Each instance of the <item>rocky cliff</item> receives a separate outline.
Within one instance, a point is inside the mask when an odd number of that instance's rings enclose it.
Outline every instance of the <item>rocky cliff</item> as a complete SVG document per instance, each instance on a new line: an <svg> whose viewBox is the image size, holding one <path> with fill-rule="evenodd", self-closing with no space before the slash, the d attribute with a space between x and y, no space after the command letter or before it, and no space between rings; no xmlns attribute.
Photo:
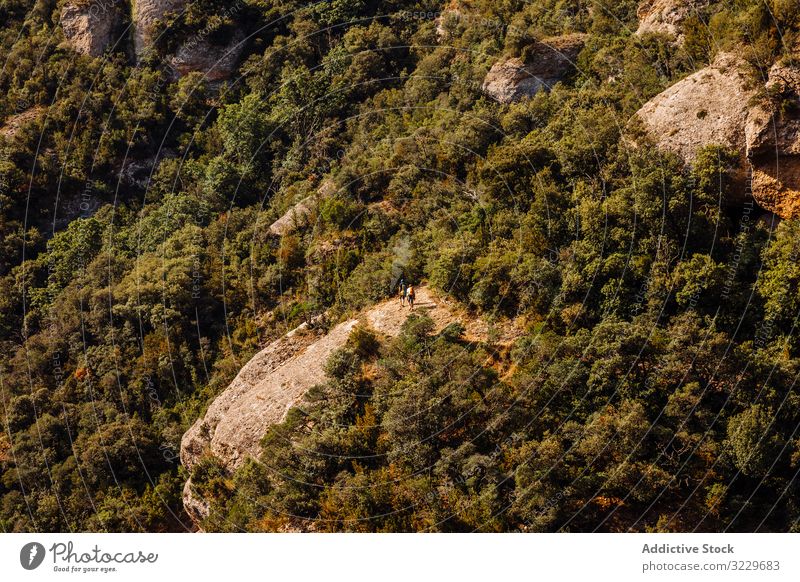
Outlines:
<svg viewBox="0 0 800 582"><path fill-rule="evenodd" d="M152 47L155 40L156 23L164 18L168 13L180 11L186 4L186 0L134 0L132 13L134 34L133 36L135 53L138 59L143 58Z"/></svg>
<svg viewBox="0 0 800 582"><path fill-rule="evenodd" d="M217 44L211 41L208 28L197 31L184 42L167 60L178 77L191 72L202 72L209 81L219 81L229 78L237 65L244 47L245 35L241 30L237 29L232 32L227 43ZM134 34L134 48L138 60L142 60L155 43L157 30L156 23L165 19L168 15L180 13L187 5L186 0L137 0L134 4L133 16ZM234 17L240 7L230 7L222 11L220 15Z"/></svg>
<svg viewBox="0 0 800 582"><path fill-rule="evenodd" d="M66 38L71 48L77 52L94 57L100 56L118 41L122 23L126 20L126 6L122 0L70 0L62 7L60 22ZM209 31L202 28L189 37L167 60L176 78L191 72L202 72L210 82L228 79L238 64L244 47L245 35L242 30L235 29L226 43L216 44L211 41ZM186 0L135 0L131 7L134 52L138 63L143 61L156 42L157 23L164 20L171 14L179 14L186 6ZM227 17L236 17L239 8L228 8L222 12Z"/></svg>
<svg viewBox="0 0 800 582"><path fill-rule="evenodd" d="M70 46L77 52L94 57L102 55L108 47L112 46L118 39L119 28L123 19L123 4L121 0L71 0L62 7L60 22L66 38Z"/></svg>
<svg viewBox="0 0 800 582"><path fill-rule="evenodd" d="M770 70L766 86L768 98L760 101L758 105L751 108L748 117L746 131L748 156L752 169L752 195L760 205L784 218L794 218L800 216L800 67L777 62Z"/></svg>
<svg viewBox="0 0 800 582"><path fill-rule="evenodd" d="M758 83L747 69L747 65L734 55L720 54L713 63L669 88L646 103L637 113L649 135L660 148L674 152L688 163L692 163L699 148L713 144L729 147L740 153L740 167L743 185L748 174L753 197L759 205L783 218L800 217L800 67L780 61L771 67L765 84Z"/></svg>

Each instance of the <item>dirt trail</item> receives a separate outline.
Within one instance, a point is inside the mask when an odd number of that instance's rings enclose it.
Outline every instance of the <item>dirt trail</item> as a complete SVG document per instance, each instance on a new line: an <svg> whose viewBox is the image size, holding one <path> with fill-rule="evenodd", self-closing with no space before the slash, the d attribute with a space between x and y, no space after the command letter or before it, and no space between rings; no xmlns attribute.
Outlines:
<svg viewBox="0 0 800 582"><path fill-rule="evenodd" d="M412 311L407 304L403 305L398 298L384 302L366 311L364 316L370 327L376 331L391 337L399 335L402 326L405 321ZM470 322L470 318L460 317L455 313L454 308L438 297L427 287L415 287L416 299L413 312L428 315L434 321L436 333L449 324L459 320L466 325L476 328L476 322ZM471 331L476 332L477 328Z"/></svg>

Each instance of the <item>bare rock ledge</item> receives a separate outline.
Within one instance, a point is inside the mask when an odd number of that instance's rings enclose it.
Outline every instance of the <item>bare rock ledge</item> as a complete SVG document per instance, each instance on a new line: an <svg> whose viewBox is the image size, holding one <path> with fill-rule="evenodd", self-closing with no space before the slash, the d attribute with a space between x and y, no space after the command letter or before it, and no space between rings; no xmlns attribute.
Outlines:
<svg viewBox="0 0 800 582"><path fill-rule="evenodd" d="M331 353L344 346L359 319L351 319L337 325L325 335L318 335L304 325L272 343L252 358L242 369L227 389L214 400L205 414L184 434L181 444L181 461L190 471L204 455L210 454L219 459L228 471L233 471L249 457L258 458L260 441L271 425L282 422L291 407L298 403L309 389L325 380L324 366ZM409 307L403 307L396 298L379 304L361 314L368 325L377 332L391 337L399 334L402 325L409 314ZM423 312L433 319L437 332L458 319L451 309L426 287L418 287L415 311ZM184 490L184 506L191 518L197 523L207 516L209 506L194 493L189 480ZM482 322L475 320L465 322L468 338L486 338L486 329Z"/></svg>

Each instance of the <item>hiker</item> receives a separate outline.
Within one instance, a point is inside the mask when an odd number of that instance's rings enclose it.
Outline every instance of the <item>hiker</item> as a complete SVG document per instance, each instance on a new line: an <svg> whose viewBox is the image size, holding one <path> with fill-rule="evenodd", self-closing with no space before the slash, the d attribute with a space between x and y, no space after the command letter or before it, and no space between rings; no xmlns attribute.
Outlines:
<svg viewBox="0 0 800 582"><path fill-rule="evenodd" d="M408 302L411 309L412 310L413 310L415 298L415 292L413 286L409 285L409 286L406 291L406 298Z"/></svg>
<svg viewBox="0 0 800 582"><path fill-rule="evenodd" d="M406 295L406 286L404 281L405 280L401 278L399 283L398 288L401 304L402 307L405 303Z"/></svg>

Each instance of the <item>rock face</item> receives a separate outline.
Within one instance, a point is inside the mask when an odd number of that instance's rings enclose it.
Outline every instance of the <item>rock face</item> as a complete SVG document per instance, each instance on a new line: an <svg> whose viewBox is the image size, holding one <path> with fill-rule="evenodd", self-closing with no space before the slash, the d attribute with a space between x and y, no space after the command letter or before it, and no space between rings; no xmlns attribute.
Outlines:
<svg viewBox="0 0 800 582"><path fill-rule="evenodd" d="M181 10L186 5L186 0L133 0L133 6L134 48L137 59L141 59L153 45L156 22L164 18L167 13Z"/></svg>
<svg viewBox="0 0 800 582"><path fill-rule="evenodd" d="M643 0L638 7L637 13L639 20L639 26L635 34L639 35L648 34L664 34L675 38L678 43L683 41L683 24L688 17L710 4L710 0Z"/></svg>
<svg viewBox="0 0 800 582"><path fill-rule="evenodd" d="M269 229L272 234L279 236L283 236L292 233L300 226L305 223L308 217L316 207L315 197L309 196L294 205L288 210L277 220L270 225Z"/></svg>
<svg viewBox="0 0 800 582"><path fill-rule="evenodd" d="M102 55L105 50L115 42L118 30L125 17L126 6L122 0L68 0L61 13L61 24L70 46L78 52L95 57ZM176 79L190 72L202 72L209 81L221 81L229 78L239 62L244 47L245 35L241 30L235 29L226 44L216 44L209 39L208 29L201 29L188 39L168 60ZM141 62L155 43L156 23L171 13L180 13L187 4L187 0L134 0L131 4L132 8L133 42L137 61ZM227 8L226 16L234 17L240 8Z"/></svg>
<svg viewBox="0 0 800 582"><path fill-rule="evenodd" d="M293 232L299 227L305 224L308 218L317 207L319 201L333 195L337 189L335 184L330 180L326 179L320 184L316 195L308 196L292 206L277 220L270 225L269 229L272 234L279 236L284 236Z"/></svg>
<svg viewBox="0 0 800 582"><path fill-rule="evenodd" d="M241 465L248 456L257 457L259 453L259 442L269 427L282 421L291 407L298 403L309 389L325 380L323 368L329 356L344 345L358 323L358 319L351 319L337 325L325 335L319 335L304 325L271 344L252 358L242 369L227 389L215 399L206 412L183 436L181 444L181 461L190 471L205 454L211 454L221 461L227 470L232 471ZM409 312L408 307L403 307L396 298L380 304L366 311L362 317L372 329L388 336L397 336ZM427 313L433 320L437 331L457 320L457 316L425 287L418 287L415 310ZM208 505L194 493L190 480L184 490L184 506L196 524L208 515ZM487 331L481 321L467 322L467 338L485 338Z"/></svg>
<svg viewBox="0 0 800 582"><path fill-rule="evenodd" d="M756 93L744 71L744 65L734 55L720 54L711 65L680 81L646 103L636 114L642 121L647 132L660 148L675 152L687 162L693 161L699 149L706 145L715 144L735 149L744 156L746 149L745 128L750 100Z"/></svg>
<svg viewBox="0 0 800 582"><path fill-rule="evenodd" d="M239 467L248 455L257 456L259 442L269 426L280 422L288 411L311 386L324 380L323 366L329 355L345 343L357 321L351 320L338 325L326 335L321 337L305 329L298 329L270 345L248 362L225 392L212 403L203 419L199 420L183 437L181 455L184 465L191 469L207 448L231 470Z"/></svg>
<svg viewBox="0 0 800 582"><path fill-rule="evenodd" d="M209 503L200 496L195 494L192 489L191 478L185 483L182 495L182 499L186 513L195 524L198 524L208 516L210 512L210 508Z"/></svg>
<svg viewBox="0 0 800 582"><path fill-rule="evenodd" d="M244 47L245 34L241 31L235 30L226 44L214 44L208 37L207 31L200 30L183 44L168 60L177 78L190 72L202 72L210 82L228 79L237 65ZM137 60L142 61L155 42L156 22L163 19L170 13L180 13L187 4L187 0L135 0L133 7L134 47ZM228 9L228 15L234 15L234 9Z"/></svg>
<svg viewBox="0 0 800 582"><path fill-rule="evenodd" d="M245 36L241 31L236 31L231 41L225 45L214 45L205 38L199 38L191 39L179 48L175 55L170 60L171 65L181 76L191 72L200 72L205 74L207 81L218 81L228 79L237 65L243 49Z"/></svg>
<svg viewBox="0 0 800 582"><path fill-rule="evenodd" d="M585 34L572 34L558 37L548 38L538 42L530 48L524 58L513 58L498 62L493 65L484 80L482 90L496 100L502 103L514 102L527 97L531 97L542 90L549 90L553 85L562 80L571 72L575 70L575 60L585 44Z"/></svg>
<svg viewBox="0 0 800 582"><path fill-rule="evenodd" d="M660 148L678 153L686 163L691 163L701 147L712 144L730 147L740 152L742 182L749 171L751 179L750 184L753 198L760 206L782 218L800 217L800 67L779 63L771 67L765 89L770 98L757 98L759 92L744 70L744 65L737 57L722 53L711 65L677 83L648 102L637 113L647 132Z"/></svg>
<svg viewBox="0 0 800 582"><path fill-rule="evenodd" d="M122 20L123 13L121 0L71 0L62 8L60 22L65 35L71 47L77 52L94 57L102 55L105 50L115 42L117 30Z"/></svg>
<svg viewBox="0 0 800 582"><path fill-rule="evenodd" d="M754 199L763 207L784 218L800 217L800 67L776 63L770 70L766 88L773 99L750 109L746 129L748 155L752 169L752 191Z"/></svg>
<svg viewBox="0 0 800 582"><path fill-rule="evenodd" d="M444 7L439 15L434 21L437 40L440 42L450 40L452 30L471 10L467 3L462 0L450 0L450 2Z"/></svg>

